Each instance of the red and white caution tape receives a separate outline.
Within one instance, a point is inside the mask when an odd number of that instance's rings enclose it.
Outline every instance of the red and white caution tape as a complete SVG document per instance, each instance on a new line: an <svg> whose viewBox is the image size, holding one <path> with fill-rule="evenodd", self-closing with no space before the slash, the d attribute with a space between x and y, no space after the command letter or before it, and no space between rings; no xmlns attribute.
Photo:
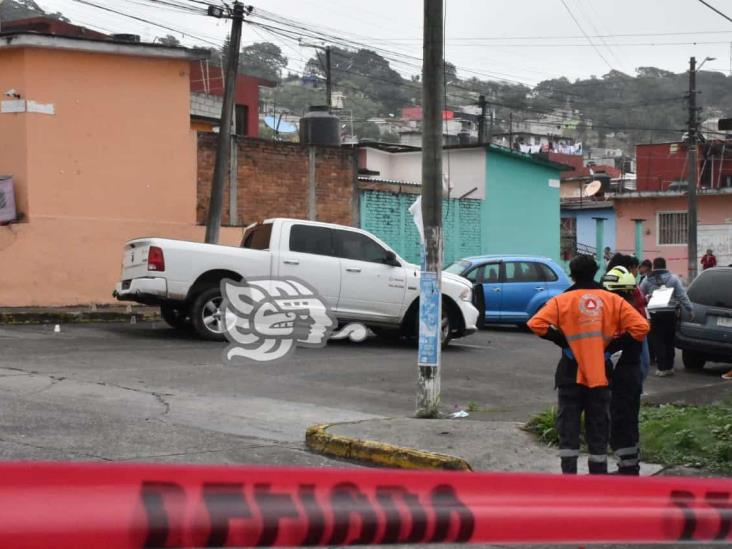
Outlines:
<svg viewBox="0 0 732 549"><path fill-rule="evenodd" d="M601 477L575 477L527 474L418 472L375 470L297 469L201 466L25 463L0 464L0 547L105 548L178 547L287 546L417 543L575 543L679 542L729 544L732 539L732 479Z"/></svg>

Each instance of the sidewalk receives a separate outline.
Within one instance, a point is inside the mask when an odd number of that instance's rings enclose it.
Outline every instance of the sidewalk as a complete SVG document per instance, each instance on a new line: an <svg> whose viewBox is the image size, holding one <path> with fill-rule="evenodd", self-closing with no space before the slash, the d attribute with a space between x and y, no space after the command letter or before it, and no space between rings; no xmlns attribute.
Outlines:
<svg viewBox="0 0 732 549"><path fill-rule="evenodd" d="M55 324L93 322L129 322L133 316L138 321L152 321L160 319L159 308L137 305L116 304L114 305L92 305L61 307L0 307L0 325L25 324Z"/></svg>
<svg viewBox="0 0 732 549"><path fill-rule="evenodd" d="M310 429L305 437L308 447L317 453L379 465L406 468L423 468L469 470L512 471L547 473L561 473L557 449L539 444L532 435L522 430L521 423L464 418L460 419L448 419L384 418L334 424ZM659 465L641 464L642 475L653 475L663 470ZM587 473L587 457L581 456L579 462L579 473ZM616 469L613 460L609 457L609 470Z"/></svg>

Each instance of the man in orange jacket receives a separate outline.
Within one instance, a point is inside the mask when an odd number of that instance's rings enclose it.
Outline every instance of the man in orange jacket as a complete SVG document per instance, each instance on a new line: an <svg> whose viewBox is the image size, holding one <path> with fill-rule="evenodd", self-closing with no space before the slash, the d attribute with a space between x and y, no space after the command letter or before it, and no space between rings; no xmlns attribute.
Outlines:
<svg viewBox="0 0 732 549"><path fill-rule="evenodd" d="M558 390L558 406L557 429L559 433L562 473L576 475L579 452L580 420L583 411L585 415L585 434L590 453L588 466L591 474L607 474L607 454L610 392L609 387L610 365L605 352L608 345L618 333L627 333L639 342L649 331L648 322L626 301L619 296L607 291L593 280L599 267L592 256L578 256L570 262L570 273L575 283L562 294L551 299L528 322L529 328L538 335L553 342L562 348L562 355L555 374L555 386Z"/></svg>

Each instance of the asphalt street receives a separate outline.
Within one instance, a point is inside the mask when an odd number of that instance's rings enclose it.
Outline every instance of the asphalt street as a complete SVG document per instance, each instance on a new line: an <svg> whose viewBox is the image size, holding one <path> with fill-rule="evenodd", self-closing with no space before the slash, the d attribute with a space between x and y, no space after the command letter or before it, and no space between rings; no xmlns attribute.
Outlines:
<svg viewBox="0 0 732 549"><path fill-rule="evenodd" d="M344 464L307 452L302 441L308 425L380 417L403 417L413 415L416 391L416 350L407 343L390 343L374 338L361 343L335 342L322 349L298 349L293 357L274 364L225 365L221 357L225 344L202 341L158 323L129 324L67 324L56 334L51 325L0 326L0 459L138 460L174 462L288 464L327 466ZM469 407L480 410L467 419L522 420L554 403L553 370L558 356L554 345L513 327L488 329L456 342L443 354L442 403L446 412ZM703 396L707 387L718 386L725 365L710 365L702 372L685 372L679 363L676 377L649 380L646 390L651 396L688 392Z"/></svg>

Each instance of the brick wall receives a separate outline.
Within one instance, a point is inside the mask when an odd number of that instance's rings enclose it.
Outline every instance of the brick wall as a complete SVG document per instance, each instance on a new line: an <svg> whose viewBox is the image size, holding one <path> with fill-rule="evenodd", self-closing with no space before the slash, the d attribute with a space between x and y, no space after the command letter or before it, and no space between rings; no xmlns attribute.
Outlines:
<svg viewBox="0 0 732 549"><path fill-rule="evenodd" d="M420 260L420 245L418 233L412 217L408 210L417 198L420 189L418 186L410 187L405 186L398 190L396 185L382 185L383 190L377 190L379 185L371 183L361 186L360 203L360 226L379 237L388 244L404 258L418 264ZM443 201L444 255L444 264L448 265L459 258L481 254L481 200L469 199L452 199Z"/></svg>
<svg viewBox="0 0 732 549"><path fill-rule="evenodd" d="M249 138L238 140L237 159L237 199L238 225L245 225L271 217L288 217L306 219L308 212L307 200L308 192L308 148L295 143L288 143ZM316 186L317 220L348 225L353 223L352 207L354 200L355 150L335 147L318 147L316 154ZM216 133L198 133L198 146L197 223L205 223L215 161ZM227 171L224 202L223 225L229 225L229 184Z"/></svg>

